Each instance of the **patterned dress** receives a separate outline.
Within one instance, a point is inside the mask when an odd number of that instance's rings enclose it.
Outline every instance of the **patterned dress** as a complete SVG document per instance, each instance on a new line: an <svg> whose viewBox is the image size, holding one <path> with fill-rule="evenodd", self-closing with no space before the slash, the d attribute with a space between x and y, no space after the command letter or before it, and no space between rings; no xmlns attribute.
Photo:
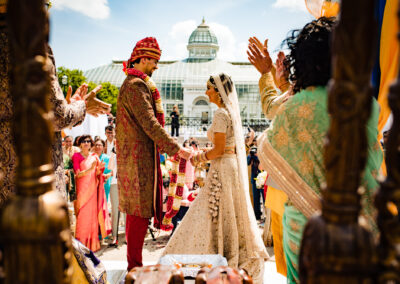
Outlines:
<svg viewBox="0 0 400 284"><path fill-rule="evenodd" d="M271 127L265 132L273 148L307 184L316 195L321 196L320 188L326 183L323 157L325 138L330 123L327 108L328 93L324 87L318 87L312 90L305 90L292 97L279 109ZM377 129L379 110L377 102L373 100L371 116L367 124L368 152L367 163L362 180L362 184L366 190L362 196L363 215L370 229L376 229L373 217L373 196L378 184L376 179L382 160L382 154L377 139ZM298 259L303 230L308 220L289 200L285 205L283 220L283 235L284 249L287 266L287 275L288 283L299 282L298 267ZM273 176L274 172L269 172Z"/></svg>
<svg viewBox="0 0 400 284"><path fill-rule="evenodd" d="M228 265L235 268L245 268L253 278L254 283L263 283L264 258L268 257L260 234L251 236L247 233L255 220L254 213L250 218L254 219L252 223L241 210L249 206L241 193L245 191L239 185L238 167L236 154L226 154L211 161L210 169L204 186L190 207L188 212L167 244L163 254L220 254L227 258ZM209 140L213 141L214 132L226 133L226 147L235 147L231 117L225 109L220 108L215 113L212 125L208 131ZM215 204L214 209L210 211L210 203ZM220 190L218 190L218 184L220 184ZM218 198L219 202L213 202ZM257 233L259 228L255 228Z"/></svg>

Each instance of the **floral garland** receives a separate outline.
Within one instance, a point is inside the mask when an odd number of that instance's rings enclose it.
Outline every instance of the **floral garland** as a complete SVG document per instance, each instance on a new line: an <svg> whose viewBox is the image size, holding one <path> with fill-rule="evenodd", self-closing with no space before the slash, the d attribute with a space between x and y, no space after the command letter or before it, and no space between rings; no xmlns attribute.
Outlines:
<svg viewBox="0 0 400 284"><path fill-rule="evenodd" d="M165 125L165 120L164 111L163 109L161 97L159 92L154 81L146 74L136 69L132 68L126 68L126 64L124 61L124 66L123 71L128 75L132 75L140 78L145 81L145 82L150 89L151 90L153 99L155 103L156 111L156 117L160 124L164 127Z"/></svg>
<svg viewBox="0 0 400 284"><path fill-rule="evenodd" d="M209 211L212 218L213 223L217 223L218 218L219 206L219 202L221 193L221 189L222 185L218 177L218 172L214 170L213 170L212 174L212 178L210 187L209 198Z"/></svg>
<svg viewBox="0 0 400 284"><path fill-rule="evenodd" d="M172 219L178 212L180 208L184 189L185 175L186 165L187 161L184 159L178 157L176 154L173 158L172 172L171 177L168 194L167 205L167 211L164 217L161 225L161 229L165 231L171 231L174 227L172 223Z"/></svg>

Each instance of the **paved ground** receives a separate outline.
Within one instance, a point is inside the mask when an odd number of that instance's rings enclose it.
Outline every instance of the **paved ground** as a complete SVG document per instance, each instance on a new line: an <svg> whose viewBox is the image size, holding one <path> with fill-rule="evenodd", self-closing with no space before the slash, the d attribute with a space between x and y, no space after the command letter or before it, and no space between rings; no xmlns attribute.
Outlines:
<svg viewBox="0 0 400 284"><path fill-rule="evenodd" d="M110 284L119 284L124 278L127 265L126 260L126 252L125 235L121 227L119 238L119 246L116 248L110 248L104 243L101 250L95 253L106 266L108 278ZM169 233L161 231L155 233L155 240L153 240L150 234L147 234L144 245L143 254L143 261L144 265L151 265L157 263L169 239ZM272 258L265 263L264 283L272 283L280 284L286 283L286 278L276 272L275 261L273 254L273 248L267 248L268 252L271 257ZM194 283L194 281L187 280L186 283Z"/></svg>

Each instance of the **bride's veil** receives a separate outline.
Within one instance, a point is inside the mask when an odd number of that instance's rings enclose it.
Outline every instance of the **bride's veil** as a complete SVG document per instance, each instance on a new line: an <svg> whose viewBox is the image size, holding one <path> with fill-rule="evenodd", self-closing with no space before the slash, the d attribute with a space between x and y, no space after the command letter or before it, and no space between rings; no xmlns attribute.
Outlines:
<svg viewBox="0 0 400 284"><path fill-rule="evenodd" d="M239 182L239 188L238 188L240 199L239 217L245 228L244 232L246 243L248 249L247 253L249 257L255 258L264 257L268 257L258 227L251 204L249 192L249 180L248 176L246 152L245 148L243 130L241 121L239 105L237 93L234 85L228 75L222 73L218 75L212 76L219 93L231 117L234 135L238 168ZM246 226L249 219L250 223Z"/></svg>

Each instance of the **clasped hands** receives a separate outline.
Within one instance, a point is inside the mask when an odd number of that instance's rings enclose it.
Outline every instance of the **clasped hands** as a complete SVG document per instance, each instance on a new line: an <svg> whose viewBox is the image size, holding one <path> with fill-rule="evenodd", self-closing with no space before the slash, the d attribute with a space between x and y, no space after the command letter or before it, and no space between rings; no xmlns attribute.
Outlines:
<svg viewBox="0 0 400 284"><path fill-rule="evenodd" d="M88 90L88 84L84 83L76 90L75 94L71 97L72 93L72 88L73 87L69 86L66 97L68 104L75 101L84 100L86 105L86 111L87 113L96 117L101 114L108 114L111 110L111 105L100 100L96 98L97 93L101 90L102 86L99 85L87 94Z"/></svg>

